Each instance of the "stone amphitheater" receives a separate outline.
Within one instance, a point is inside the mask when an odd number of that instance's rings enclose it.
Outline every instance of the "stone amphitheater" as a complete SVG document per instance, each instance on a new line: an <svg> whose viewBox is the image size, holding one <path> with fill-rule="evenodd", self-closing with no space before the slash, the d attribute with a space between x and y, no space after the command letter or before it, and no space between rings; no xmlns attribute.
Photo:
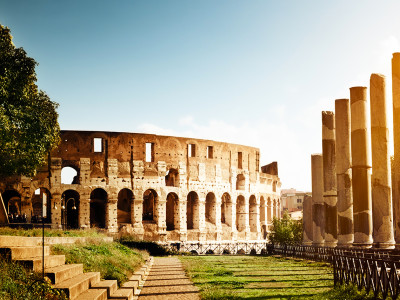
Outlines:
<svg viewBox="0 0 400 300"><path fill-rule="evenodd" d="M7 178L0 183L0 190L10 222L25 222L29 224L44 221L48 227L86 229L95 227L114 233L120 232L132 234L141 239L160 241L181 241L264 240L273 217L281 216L280 181L276 162L263 166L259 164L260 150L253 147L199 139L132 133L83 131L61 131L61 143L49 156L47 165L42 167L34 178L22 177ZM66 174L73 174L69 182Z"/></svg>

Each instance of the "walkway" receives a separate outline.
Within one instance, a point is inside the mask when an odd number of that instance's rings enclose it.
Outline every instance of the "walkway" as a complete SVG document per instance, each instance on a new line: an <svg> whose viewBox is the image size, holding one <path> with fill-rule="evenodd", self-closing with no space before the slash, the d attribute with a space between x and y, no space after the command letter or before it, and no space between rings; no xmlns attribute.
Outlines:
<svg viewBox="0 0 400 300"><path fill-rule="evenodd" d="M152 267L138 298L139 300L158 299L166 300L171 299L175 300L188 299L200 299L197 287L196 288L185 274L181 263L177 257L155 257Z"/></svg>

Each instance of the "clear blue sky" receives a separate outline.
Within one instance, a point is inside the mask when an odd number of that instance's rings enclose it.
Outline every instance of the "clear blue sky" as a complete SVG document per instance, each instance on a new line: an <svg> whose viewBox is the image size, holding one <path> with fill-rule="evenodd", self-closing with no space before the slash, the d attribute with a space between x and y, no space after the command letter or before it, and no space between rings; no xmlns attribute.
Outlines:
<svg viewBox="0 0 400 300"><path fill-rule="evenodd" d="M261 148L261 164L278 161L281 180L284 188L311 189L310 155L321 151L321 110L334 110L334 99L349 97L349 86L368 85L370 73L383 73L387 75L390 89L390 61L392 52L400 51L400 1L266 1L191 1L187 0L133 1L106 1L0 0L0 23L11 29L15 45L24 48L39 64L37 71L39 88L47 92L52 99L59 103L60 124L62 129L140 132L196 137L243 144Z"/></svg>

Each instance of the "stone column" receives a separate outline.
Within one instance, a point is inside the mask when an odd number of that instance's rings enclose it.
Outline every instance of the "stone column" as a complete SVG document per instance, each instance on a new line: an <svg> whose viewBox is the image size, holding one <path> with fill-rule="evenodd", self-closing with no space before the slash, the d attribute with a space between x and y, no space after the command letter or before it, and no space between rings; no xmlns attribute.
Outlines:
<svg viewBox="0 0 400 300"><path fill-rule="evenodd" d="M165 241L167 233L166 230L166 200L162 199L159 198L161 198L159 195L157 201L155 201L155 217L154 219L157 225L158 229L158 234L161 241Z"/></svg>
<svg viewBox="0 0 400 300"><path fill-rule="evenodd" d="M178 228L180 236L180 241L187 241L187 217L186 219L187 214L186 212L187 206L187 202L186 198L183 198L181 201L181 198L180 198L177 205L178 205Z"/></svg>
<svg viewBox="0 0 400 300"><path fill-rule="evenodd" d="M90 194L82 193L79 200L79 206L77 201L76 203L76 208L78 209L79 223L79 228L82 229L90 228Z"/></svg>
<svg viewBox="0 0 400 300"><path fill-rule="evenodd" d="M313 154L311 157L312 179L312 201L313 235L313 239L312 246L324 246L325 226L325 212L323 196L323 191L324 187L323 182L323 165L322 154Z"/></svg>
<svg viewBox="0 0 400 300"><path fill-rule="evenodd" d="M372 74L370 80L371 122L372 169L372 201L373 223L373 234L374 246L378 248L394 248L393 217L391 187L391 172L389 148L389 131L387 123L386 114L385 76L377 74Z"/></svg>
<svg viewBox="0 0 400 300"><path fill-rule="evenodd" d="M61 214L62 210L61 205L61 196L59 193L55 193L52 195L51 208L51 218L52 228L57 229L62 229L61 218Z"/></svg>
<svg viewBox="0 0 400 300"><path fill-rule="evenodd" d="M352 245L354 240L353 217L352 181L351 162L351 155L350 146L351 142L350 119L350 103L349 99L339 99L335 101L336 144L336 163L337 189L338 233L338 246L343 247L348 247Z"/></svg>
<svg viewBox="0 0 400 300"><path fill-rule="evenodd" d="M206 240L206 230L205 211L205 198L203 195L199 195L199 200L198 198L199 204L199 241L203 241Z"/></svg>
<svg viewBox="0 0 400 300"><path fill-rule="evenodd" d="M337 196L336 173L336 164L335 141L335 117L333 112L329 111L322 111L322 144L323 166L323 172L324 192L323 194L325 210L325 246L330 247L336 247L337 243Z"/></svg>
<svg viewBox="0 0 400 300"><path fill-rule="evenodd" d="M144 228L142 223L143 211L143 193L136 193L133 199L132 198L131 211L131 219L133 227L134 233L140 238L138 239L142 239L144 235Z"/></svg>
<svg viewBox="0 0 400 300"><path fill-rule="evenodd" d="M372 208L371 185L371 162L369 125L368 118L367 87L352 87L350 90L351 114L351 142L352 164L352 179L353 201L354 235L354 239L353 246L368 248L372 246Z"/></svg>
<svg viewBox="0 0 400 300"><path fill-rule="evenodd" d="M110 198L112 199L109 199L106 205L106 212L107 210L106 217L107 215L106 223L106 227L108 231L109 232L114 233L118 232L117 217L117 203L118 199L114 198Z"/></svg>
<svg viewBox="0 0 400 300"><path fill-rule="evenodd" d="M303 245L306 246L311 246L312 244L312 224L313 226L312 219L312 197L308 195L304 195L303 206Z"/></svg>
<svg viewBox="0 0 400 300"><path fill-rule="evenodd" d="M400 248L400 53L393 53L392 64L392 85L393 107L393 126L394 148L393 176L392 182L393 192L393 206L394 214L395 234L396 248Z"/></svg>

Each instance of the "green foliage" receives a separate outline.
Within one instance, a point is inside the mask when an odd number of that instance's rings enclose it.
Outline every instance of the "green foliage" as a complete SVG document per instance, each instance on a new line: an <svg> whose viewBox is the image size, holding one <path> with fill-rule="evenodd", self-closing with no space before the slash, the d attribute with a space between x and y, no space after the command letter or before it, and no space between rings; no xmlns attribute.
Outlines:
<svg viewBox="0 0 400 300"><path fill-rule="evenodd" d="M324 300L328 299L337 300L350 300L348 299L357 300L369 300L376 299L373 294L372 291L368 294L364 290L360 291L353 285L343 285L334 288L331 290L313 297L310 299L317 300ZM379 296L378 299L380 299Z"/></svg>
<svg viewBox="0 0 400 300"><path fill-rule="evenodd" d="M293 220L286 211L281 219L279 219L274 217L271 230L268 236L271 243L278 244L288 244L292 245L301 243L302 241L303 228L302 227L302 220Z"/></svg>
<svg viewBox="0 0 400 300"><path fill-rule="evenodd" d="M80 263L84 264L84 272L100 272L103 279L108 279L117 280L119 285L127 281L134 271L139 268L148 256L146 252L129 248L117 242L109 243L91 241L91 243L87 243L68 245L56 245L52 247L52 254L66 254L66 263Z"/></svg>
<svg viewBox="0 0 400 300"><path fill-rule="evenodd" d="M37 64L34 59L28 57L23 48L17 48L13 45L10 30L0 24L0 172L0 176L20 175L33 176L38 168L46 162L47 154L59 143L59 132L58 115L56 111L58 104L50 100L46 93L37 88L35 68Z"/></svg>
<svg viewBox="0 0 400 300"><path fill-rule="evenodd" d="M52 290L50 282L48 281L43 282L41 274L29 272L20 265L16 263L7 261L3 259L0 259L0 299L27 300L31 300L44 299L48 300L67 299L63 292L56 290Z"/></svg>

